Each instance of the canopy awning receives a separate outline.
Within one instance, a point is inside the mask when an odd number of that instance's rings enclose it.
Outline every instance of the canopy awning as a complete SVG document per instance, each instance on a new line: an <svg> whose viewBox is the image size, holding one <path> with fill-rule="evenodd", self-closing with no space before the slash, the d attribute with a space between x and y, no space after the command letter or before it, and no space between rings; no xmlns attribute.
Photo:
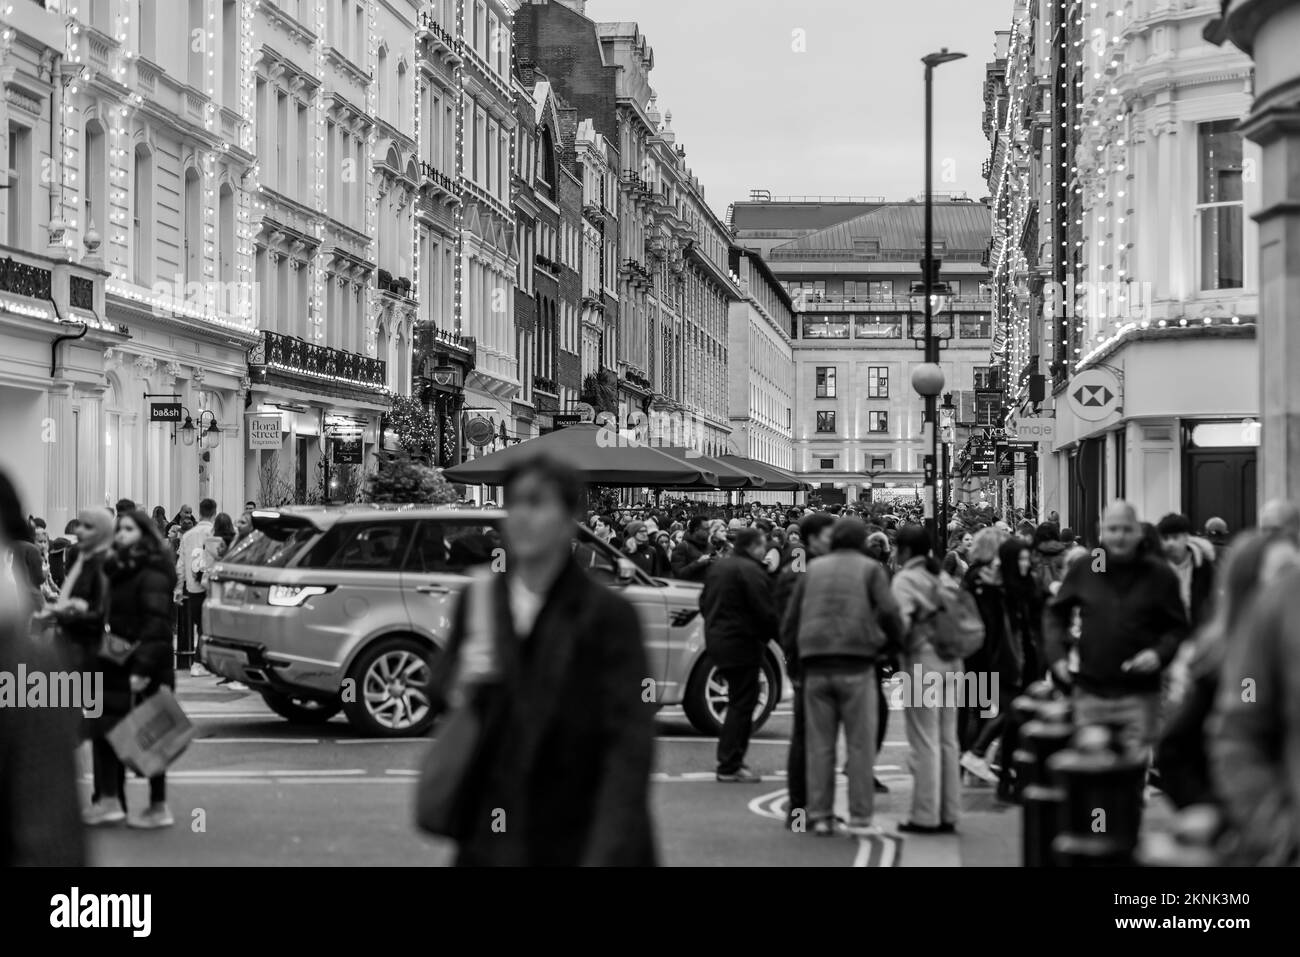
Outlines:
<svg viewBox="0 0 1300 957"><path fill-rule="evenodd" d="M717 488L719 477L706 466L674 456L663 450L641 443L610 428L592 423L579 423L547 434L447 469L443 473L448 481L465 484L500 485L512 466L538 453L547 453L573 466L587 483L617 487L662 487Z"/></svg>
<svg viewBox="0 0 1300 957"><path fill-rule="evenodd" d="M768 464L740 456L728 454L720 457L720 462L746 473L765 478L765 484L761 487L766 491L810 491L814 486L789 472Z"/></svg>
<svg viewBox="0 0 1300 957"><path fill-rule="evenodd" d="M766 488L768 483L766 477L748 471L720 458L706 456L692 449L684 447L669 447L661 450L688 464L707 470L715 474L718 480L717 488L726 490Z"/></svg>

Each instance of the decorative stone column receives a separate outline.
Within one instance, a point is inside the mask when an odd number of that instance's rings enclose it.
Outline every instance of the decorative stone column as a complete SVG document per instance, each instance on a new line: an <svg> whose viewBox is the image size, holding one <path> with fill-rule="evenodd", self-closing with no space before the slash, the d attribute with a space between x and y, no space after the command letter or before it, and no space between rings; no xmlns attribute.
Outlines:
<svg viewBox="0 0 1300 957"><path fill-rule="evenodd" d="M1225 19L1212 24L1205 34L1215 43L1228 39L1255 59L1255 103L1242 128L1246 136L1262 148L1261 207L1253 217L1259 226L1259 342L1262 424L1262 443L1258 475L1260 503L1280 496L1300 503L1300 380L1294 373L1300 366L1300 56L1300 0L1229 0Z"/></svg>

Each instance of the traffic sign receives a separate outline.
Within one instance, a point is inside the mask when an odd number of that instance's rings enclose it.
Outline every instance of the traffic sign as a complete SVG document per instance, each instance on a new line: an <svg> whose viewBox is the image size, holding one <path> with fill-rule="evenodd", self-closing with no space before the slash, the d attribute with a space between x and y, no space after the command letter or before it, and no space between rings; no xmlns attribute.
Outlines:
<svg viewBox="0 0 1300 957"><path fill-rule="evenodd" d="M1090 422L1100 421L1117 412L1121 403L1121 388L1117 377L1108 369L1092 368L1078 374L1071 379L1066 390L1070 409L1080 419Z"/></svg>

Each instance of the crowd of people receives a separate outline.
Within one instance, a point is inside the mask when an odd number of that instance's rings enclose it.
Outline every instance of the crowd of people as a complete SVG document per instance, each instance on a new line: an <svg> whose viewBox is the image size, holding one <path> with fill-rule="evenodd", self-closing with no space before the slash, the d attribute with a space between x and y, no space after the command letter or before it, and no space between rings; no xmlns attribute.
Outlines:
<svg viewBox="0 0 1300 957"><path fill-rule="evenodd" d="M1300 749L1298 735L1285 736L1287 691L1297 673L1294 631L1286 629L1300 569L1300 511L1285 501L1266 504L1257 529L1242 530L1231 540L1226 522L1213 517L1199 530L1177 512L1144 523L1130 504L1116 501L1100 519L1096 547L1087 547L1051 513L1043 523L1002 521L986 513L954 519L946 531L946 548L937 556L916 512L890 514L845 508L801 509L758 505L709 516L650 507L588 514L589 524L649 572L703 583L700 601L709 653L728 684L730 701L717 748L716 778L724 783L761 780L745 763L764 647L774 641L782 647L795 691L788 765L789 827L821 835L874 833L873 796L885 787L871 773L887 720L886 685L892 674L911 680L975 673L989 676L992 702L905 700L903 711L914 785L910 815L899 830L928 835L956 830L963 786L992 786L1005 801L1014 794L1012 701L1032 683L1046 681L1072 700L1076 724L1115 728L1116 746L1150 761L1149 782L1179 807L1207 803L1221 811L1225 846L1235 860L1296 861L1300 830L1286 761ZM849 819L832 813L837 739L844 730ZM955 651L950 635L964 614L977 622L981 638L966 652ZM1288 740L1281 753L1268 742Z"/></svg>
<svg viewBox="0 0 1300 957"><path fill-rule="evenodd" d="M1296 863L1300 858L1299 730L1294 719L1300 656L1293 625L1300 577L1300 509L1282 501L1264 506L1257 528L1231 532L1219 518L1197 530L1179 513L1145 524L1125 501L1111 504L1087 546L1055 520L1005 522L983 510L958 513L937 552L918 512L758 505L694 511L682 505L578 512L582 486L571 468L542 457L522 463L505 482L507 573L496 577L487 620L461 602L433 686L436 710L454 713L472 705L484 734L451 827L464 863L651 863L656 859L646 797L653 750L652 709L637 708L645 668L638 619L628 602L584 575L579 552L570 548L577 520L652 575L697 581L709 655L727 683L729 702L717 746L716 779L729 784L761 780L746 762L766 650L779 645L795 690L787 771L790 829L820 835L877 833L873 769L899 683L975 673L990 677L991 701L904 696L902 711L914 788L904 833L949 834L960 826L963 787L990 786L1008 800L1014 789L1012 700L1032 683L1047 681L1072 701L1076 724L1115 728L1115 746L1150 759L1149 781L1179 807L1210 804L1221 812L1223 848L1233 862ZM103 714L76 727L0 708L0 772L12 821L0 841L0 860L75 862L83 852L76 821L154 828L172 824L163 776L150 780L148 806L127 812L124 767L104 736L139 699L175 684L175 666L192 657L205 571L250 529L251 502L234 522L207 499L169 519L123 500L116 509L86 509L56 538L23 512L11 484L0 475L0 665L43 662L101 671L106 684ZM94 784L88 808L80 808L69 765L76 736L90 742ZM120 665L101 658L105 632L130 636L133 651ZM836 815L835 781L843 732L848 817ZM502 842L491 820L503 806L527 823ZM517 780L513 767L543 759L564 773ZM608 687L595 713L567 688Z"/></svg>
<svg viewBox="0 0 1300 957"><path fill-rule="evenodd" d="M247 503L238 521L219 511L216 501L203 499L196 510L186 504L170 519L160 506L149 513L126 498L113 507L85 508L53 538L44 519L25 515L12 483L0 473L0 510L3 514L1 586L8 597L0 619L10 651L26 648L26 654L57 670L102 675L102 698L95 716L82 718L72 737L89 742L93 785L89 805L80 812L83 823L94 826L124 823L138 829L170 827L175 821L167 804L165 774L150 779L148 805L128 812L125 787L126 769L108 740L108 734L137 703L174 684L178 663L196 676L208 674L197 659L205 573L251 529L252 502ZM119 661L106 642L120 639L130 651Z"/></svg>

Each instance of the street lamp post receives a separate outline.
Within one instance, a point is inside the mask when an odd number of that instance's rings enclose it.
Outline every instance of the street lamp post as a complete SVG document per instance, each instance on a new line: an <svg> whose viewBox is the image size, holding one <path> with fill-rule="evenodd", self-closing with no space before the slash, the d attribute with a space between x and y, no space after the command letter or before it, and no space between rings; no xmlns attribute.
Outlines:
<svg viewBox="0 0 1300 957"><path fill-rule="evenodd" d="M925 421L929 423L932 437L931 466L927 471L927 479L931 487L931 507L928 525L936 558L941 550L938 499L939 438L936 400L943 387L942 371L938 364L939 344L933 334L934 286L937 279L933 251L933 204L932 181L933 117L933 72L937 66L966 57L963 53L950 52L946 47L923 58L925 87L925 247L922 262L924 297L925 365L933 367L923 377L925 385L933 387L933 391L923 391L915 373L912 382L925 399Z"/></svg>

